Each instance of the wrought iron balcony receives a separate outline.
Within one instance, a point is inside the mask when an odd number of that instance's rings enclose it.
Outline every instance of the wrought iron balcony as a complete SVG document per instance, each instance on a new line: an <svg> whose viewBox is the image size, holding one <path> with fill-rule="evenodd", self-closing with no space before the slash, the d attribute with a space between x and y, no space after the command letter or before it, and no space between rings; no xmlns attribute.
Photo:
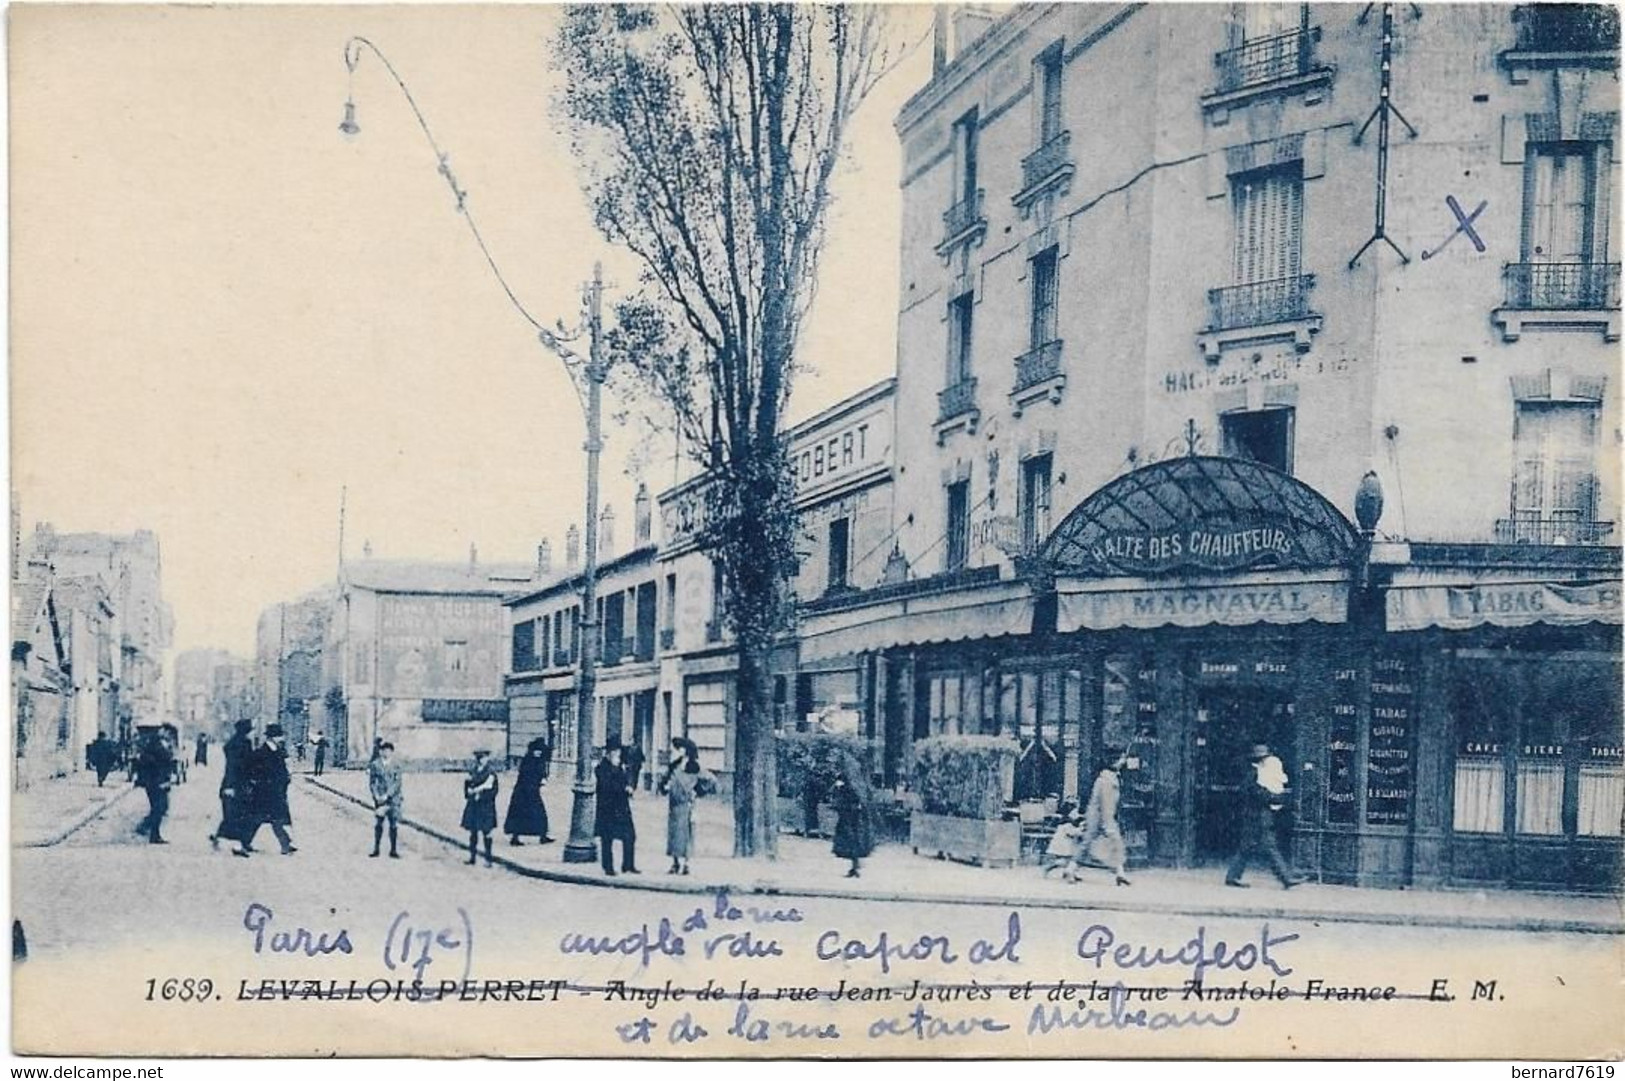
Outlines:
<svg viewBox="0 0 1625 1081"><path fill-rule="evenodd" d="M1223 93L1241 90L1308 74L1314 66L1315 43L1319 33L1318 28L1293 30L1280 34L1248 41L1237 47L1216 54L1215 61L1219 71L1218 92Z"/></svg>
<svg viewBox="0 0 1625 1081"><path fill-rule="evenodd" d="M951 206L943 215L945 233L943 243L944 247L952 246L962 238L979 229L985 229L986 224L982 209L984 192L978 188L974 193Z"/></svg>
<svg viewBox="0 0 1625 1081"><path fill-rule="evenodd" d="M1539 3L1520 5L1513 14L1517 24L1517 47L1519 51L1545 53L1619 52L1621 33L1618 9L1608 4Z"/></svg>
<svg viewBox="0 0 1625 1081"><path fill-rule="evenodd" d="M1055 378L1061 374L1062 341L1057 339L1045 343L1016 358L1015 392L1023 391Z"/></svg>
<svg viewBox="0 0 1625 1081"><path fill-rule="evenodd" d="M1498 520L1495 527L1495 541L1502 544L1578 545L1604 545L1613 531L1614 523L1583 520L1576 515L1566 516L1559 515L1543 517L1523 516Z"/></svg>
<svg viewBox="0 0 1625 1081"><path fill-rule="evenodd" d="M1061 131L1022 160L1023 190L1031 190L1039 187L1047 180L1071 164L1070 147L1070 132Z"/></svg>
<svg viewBox="0 0 1625 1081"><path fill-rule="evenodd" d="M1523 310L1612 310L1620 308L1620 281L1621 265L1617 263L1513 263L1505 267L1506 307Z"/></svg>
<svg viewBox="0 0 1625 1081"><path fill-rule="evenodd" d="M939 422L947 420L974 411L976 407L976 396L977 378L972 376L963 379L939 392Z"/></svg>
<svg viewBox="0 0 1625 1081"><path fill-rule="evenodd" d="M1210 314L1209 330L1225 330L1277 323L1310 318L1309 295L1314 283L1314 275L1299 275L1261 282L1213 289L1208 290Z"/></svg>

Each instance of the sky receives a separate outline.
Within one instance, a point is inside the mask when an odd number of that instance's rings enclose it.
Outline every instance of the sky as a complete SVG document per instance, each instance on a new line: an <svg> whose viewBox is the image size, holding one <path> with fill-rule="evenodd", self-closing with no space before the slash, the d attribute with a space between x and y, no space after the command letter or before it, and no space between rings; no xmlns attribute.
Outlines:
<svg viewBox="0 0 1625 1081"><path fill-rule="evenodd" d="M219 647L249 654L259 611L330 581L337 571L342 489L347 557L459 560L531 562L540 539L552 538L556 560L584 502L583 418L567 376L505 296L468 232L402 93L370 53L350 78L341 51L350 35L365 35L391 59L427 116L503 273L527 309L544 322L575 322L594 258L604 260L608 298L637 287L637 265L593 230L565 137L554 128L547 43L558 16L550 7L14 8L11 12L11 476L25 531L43 519L62 531L156 531L162 545L164 594L176 613L176 648ZM893 123L901 104L929 78L926 11L895 8L894 47L907 52L855 118L850 161L837 180L828 245L801 355L816 371L797 384L790 419L808 416L895 370L901 158ZM657 492L674 481L673 448L635 419L608 428L603 483L624 551L638 478ZM348 140L337 130L348 90L354 95L362 133Z"/></svg>

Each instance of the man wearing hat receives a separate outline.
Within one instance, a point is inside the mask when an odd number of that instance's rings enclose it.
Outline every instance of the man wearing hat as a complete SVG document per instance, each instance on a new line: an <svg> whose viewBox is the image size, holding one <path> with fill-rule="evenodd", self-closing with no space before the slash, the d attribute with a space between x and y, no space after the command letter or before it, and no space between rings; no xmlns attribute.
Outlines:
<svg viewBox="0 0 1625 1081"><path fill-rule="evenodd" d="M1251 776L1244 786L1246 805L1243 809L1240 847L1228 870L1225 881L1228 886L1246 888L1242 878L1254 856L1262 857L1287 890L1304 881L1290 871L1280 851L1276 836L1276 817L1285 806L1287 776L1280 761L1264 743L1252 745L1249 756L1252 763Z"/></svg>
<svg viewBox="0 0 1625 1081"><path fill-rule="evenodd" d="M622 761L622 746L618 737L611 735L595 770L596 790L595 830L600 839L601 866L606 876L615 876L612 847L615 840L622 841L622 873L640 874L635 862L635 831L630 804L634 781Z"/></svg>
<svg viewBox="0 0 1625 1081"><path fill-rule="evenodd" d="M465 806L461 821L462 826L469 834L467 863L474 866L482 838L486 864L489 868L493 863L492 834L498 824L496 808L499 784L497 776L490 762L490 751L484 748L473 751L473 761L464 782Z"/></svg>
<svg viewBox="0 0 1625 1081"><path fill-rule="evenodd" d="M285 734L281 725L273 724L266 727L264 743L250 754L247 764L249 795L246 834L233 854L247 858L253 852L252 843L261 825L269 825L280 846L283 855L290 855L297 851L287 830L291 822L288 795L290 776L286 761Z"/></svg>
<svg viewBox="0 0 1625 1081"><path fill-rule="evenodd" d="M135 760L135 783L145 791L149 804L149 812L139 831L147 833L151 844L167 844L161 833L161 825L169 807L169 789L173 782L174 757L161 729L144 727L140 729L140 747Z"/></svg>

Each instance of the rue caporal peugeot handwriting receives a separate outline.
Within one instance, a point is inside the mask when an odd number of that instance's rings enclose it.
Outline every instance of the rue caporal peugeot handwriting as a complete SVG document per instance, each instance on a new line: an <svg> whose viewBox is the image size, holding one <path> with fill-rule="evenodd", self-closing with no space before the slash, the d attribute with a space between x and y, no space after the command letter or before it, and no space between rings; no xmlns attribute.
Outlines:
<svg viewBox="0 0 1625 1081"><path fill-rule="evenodd" d="M346 1001L555 1003L589 999L635 1011L611 1021L621 1044L683 1046L709 1041L949 1041L1008 1033L1027 1038L1104 1031L1138 1033L1235 1026L1250 1003L1453 1001L1446 979L1435 979L1425 993L1404 994L1393 987L1341 986L1317 978L1292 980L1301 935L1263 921L1239 935L1213 933L1205 923L1157 942L1135 940L1109 923L1081 918L1070 957L1037 956L1024 942L1022 914L1012 908L980 934L852 929L818 922L800 907L750 906L720 892L689 908L607 932L569 928L555 940L560 958L636 965L638 979L476 979L473 974L475 931L468 910L455 907L448 918L398 913L377 939L335 925L311 927L256 902L246 908L241 924L254 957L314 963L373 952L389 975L372 980L246 979L238 983L238 1001L271 1002ZM785 986L771 981L776 962L827 967L830 980ZM1068 971L1076 979L1019 979L1015 972L1040 966ZM857 1006L855 1023L852 1010L832 1018L830 1006ZM737 979L740 964L764 979Z"/></svg>

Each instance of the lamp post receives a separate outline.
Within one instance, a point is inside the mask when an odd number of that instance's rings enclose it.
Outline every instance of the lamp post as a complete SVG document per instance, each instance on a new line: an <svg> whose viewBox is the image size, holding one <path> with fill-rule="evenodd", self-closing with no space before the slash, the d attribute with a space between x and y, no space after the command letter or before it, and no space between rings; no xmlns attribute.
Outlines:
<svg viewBox="0 0 1625 1081"><path fill-rule="evenodd" d="M364 37L354 36L344 46L344 61L351 78L351 92L347 97L339 130L348 138L360 133L353 93L353 77L364 49L372 51L398 85L437 159L439 173L446 179L460 213L513 307L536 330L540 343L560 358L574 377L578 369L587 386L583 406L586 424L586 547L581 593L583 642L579 651L576 718L576 754L570 834L563 852L566 863L592 862L597 855L594 838L593 713L599 645L596 615L597 539L600 457L602 448L601 391L609 370L602 343L602 269L597 262L587 293L588 357L582 358L564 343L575 335L566 335L561 322L557 333L542 324L519 302L485 243L467 204L467 192L460 188L450 167L448 155L441 149L405 81L378 47Z"/></svg>

